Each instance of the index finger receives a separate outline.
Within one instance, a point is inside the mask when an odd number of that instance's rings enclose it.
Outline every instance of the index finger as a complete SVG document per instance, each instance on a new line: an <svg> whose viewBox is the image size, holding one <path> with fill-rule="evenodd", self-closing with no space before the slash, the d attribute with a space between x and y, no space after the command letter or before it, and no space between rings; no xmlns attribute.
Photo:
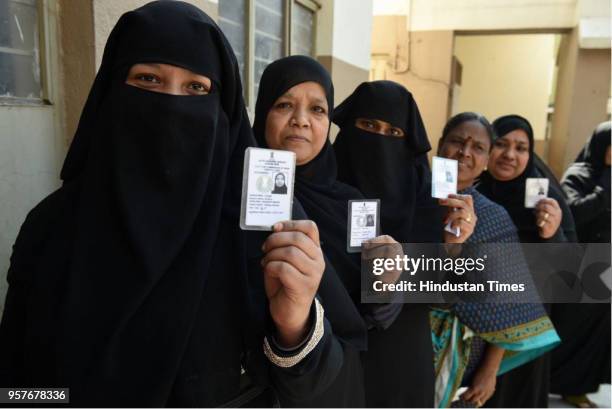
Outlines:
<svg viewBox="0 0 612 409"><path fill-rule="evenodd" d="M473 203L473 199L471 195L467 194L449 194L448 197L450 199L456 199L464 201L467 203L471 205Z"/></svg>
<svg viewBox="0 0 612 409"><path fill-rule="evenodd" d="M315 222L311 220L289 220L285 221L279 222L273 225L273 231L278 232L285 231L283 232L296 231L301 232L307 235L316 245L320 247L319 234L318 228Z"/></svg>

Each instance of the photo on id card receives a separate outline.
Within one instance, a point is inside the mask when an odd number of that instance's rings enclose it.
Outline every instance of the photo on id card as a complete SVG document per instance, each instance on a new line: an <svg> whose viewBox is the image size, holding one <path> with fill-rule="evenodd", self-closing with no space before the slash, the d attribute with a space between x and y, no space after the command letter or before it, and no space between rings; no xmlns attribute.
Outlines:
<svg viewBox="0 0 612 409"><path fill-rule="evenodd" d="M242 191L240 227L244 230L271 230L274 224L281 221L291 220L294 188L295 162L296 158L294 152L250 147L245 152Z"/></svg>
<svg viewBox="0 0 612 409"><path fill-rule="evenodd" d="M434 156L432 159L432 194L433 198L446 199L449 194L457 194L457 188L458 163L455 159L450 159Z"/></svg>
<svg viewBox="0 0 612 409"><path fill-rule="evenodd" d="M376 199L371 199L367 200L348 200L347 252L354 253L361 251L363 241L378 237L380 230L380 200Z"/></svg>
<svg viewBox="0 0 612 409"><path fill-rule="evenodd" d="M549 184L549 180L546 178L527 178L525 186L525 208L534 208L541 199L546 198L548 194Z"/></svg>

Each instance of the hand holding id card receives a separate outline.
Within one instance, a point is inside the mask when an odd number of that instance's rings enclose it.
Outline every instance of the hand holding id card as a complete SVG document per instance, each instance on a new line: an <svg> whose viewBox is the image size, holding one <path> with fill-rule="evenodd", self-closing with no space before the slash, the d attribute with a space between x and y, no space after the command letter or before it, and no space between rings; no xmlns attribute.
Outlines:
<svg viewBox="0 0 612 409"><path fill-rule="evenodd" d="M380 230L380 202L377 198L376 200L349 200L348 207L347 251L350 253L360 252L364 241L377 237Z"/></svg>
<svg viewBox="0 0 612 409"><path fill-rule="evenodd" d="M294 152L250 147L245 152L242 192L240 227L244 230L271 230L274 224L281 221L291 220L293 200L295 167L296 157Z"/></svg>
<svg viewBox="0 0 612 409"><path fill-rule="evenodd" d="M549 186L549 180L546 178L527 178L525 186L525 208L534 208L540 200L547 197Z"/></svg>
<svg viewBox="0 0 612 409"><path fill-rule="evenodd" d="M432 197L442 199L446 199L451 194L457 194L458 166L457 160L434 156L432 159ZM445 226L445 230L453 234L458 238L460 235L460 228L453 229L450 222Z"/></svg>

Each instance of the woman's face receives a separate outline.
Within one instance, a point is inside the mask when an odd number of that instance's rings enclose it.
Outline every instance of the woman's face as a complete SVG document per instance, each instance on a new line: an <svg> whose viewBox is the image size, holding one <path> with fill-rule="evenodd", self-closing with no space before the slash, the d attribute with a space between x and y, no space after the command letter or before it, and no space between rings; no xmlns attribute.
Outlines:
<svg viewBox="0 0 612 409"><path fill-rule="evenodd" d="M126 81L126 84L147 90L162 93L174 95L206 95L211 91L212 83L208 77L197 74L187 69L172 65L160 63L140 63L132 66L129 71Z"/></svg>
<svg viewBox="0 0 612 409"><path fill-rule="evenodd" d="M458 160L458 186L459 190L472 186L475 180L482 172L486 168L489 158L489 152L491 144L489 136L486 129L479 121L474 120L464 122L450 130L442 142L438 149L438 154L443 157Z"/></svg>
<svg viewBox="0 0 612 409"><path fill-rule="evenodd" d="M275 183L277 187L281 187L285 185L285 180L284 175L281 174L277 174L275 178Z"/></svg>
<svg viewBox="0 0 612 409"><path fill-rule="evenodd" d="M310 81L295 85L277 99L268 113L265 128L266 142L271 149L289 150L295 153L297 165L303 165L313 160L323 147L326 140L330 124L328 114L329 109L324 89L321 85L315 82Z"/></svg>
<svg viewBox="0 0 612 409"><path fill-rule="evenodd" d="M400 128L394 126L387 122L380 120L376 119L362 118L357 118L354 125L358 128L369 132L386 136L391 136L399 138L405 137L405 132Z"/></svg>
<svg viewBox="0 0 612 409"><path fill-rule="evenodd" d="M514 179L524 172L529 161L530 149L529 139L526 133L522 130L514 130L496 140L491 150L488 166L488 170L494 178L500 181L508 181Z"/></svg>

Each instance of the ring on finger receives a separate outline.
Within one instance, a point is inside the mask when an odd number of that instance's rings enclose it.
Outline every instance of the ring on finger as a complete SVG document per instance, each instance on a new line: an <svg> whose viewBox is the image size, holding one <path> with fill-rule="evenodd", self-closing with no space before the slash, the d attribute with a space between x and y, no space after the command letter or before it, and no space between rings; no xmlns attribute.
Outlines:
<svg viewBox="0 0 612 409"><path fill-rule="evenodd" d="M468 214L467 218L464 220L469 223L470 223L472 218L471 219L471 214Z"/></svg>
<svg viewBox="0 0 612 409"><path fill-rule="evenodd" d="M550 216L548 212L544 212L544 220L548 220L549 216Z"/></svg>
<svg viewBox="0 0 612 409"><path fill-rule="evenodd" d="M541 220L538 224L538 227L543 227L546 222L547 222L546 219Z"/></svg>

